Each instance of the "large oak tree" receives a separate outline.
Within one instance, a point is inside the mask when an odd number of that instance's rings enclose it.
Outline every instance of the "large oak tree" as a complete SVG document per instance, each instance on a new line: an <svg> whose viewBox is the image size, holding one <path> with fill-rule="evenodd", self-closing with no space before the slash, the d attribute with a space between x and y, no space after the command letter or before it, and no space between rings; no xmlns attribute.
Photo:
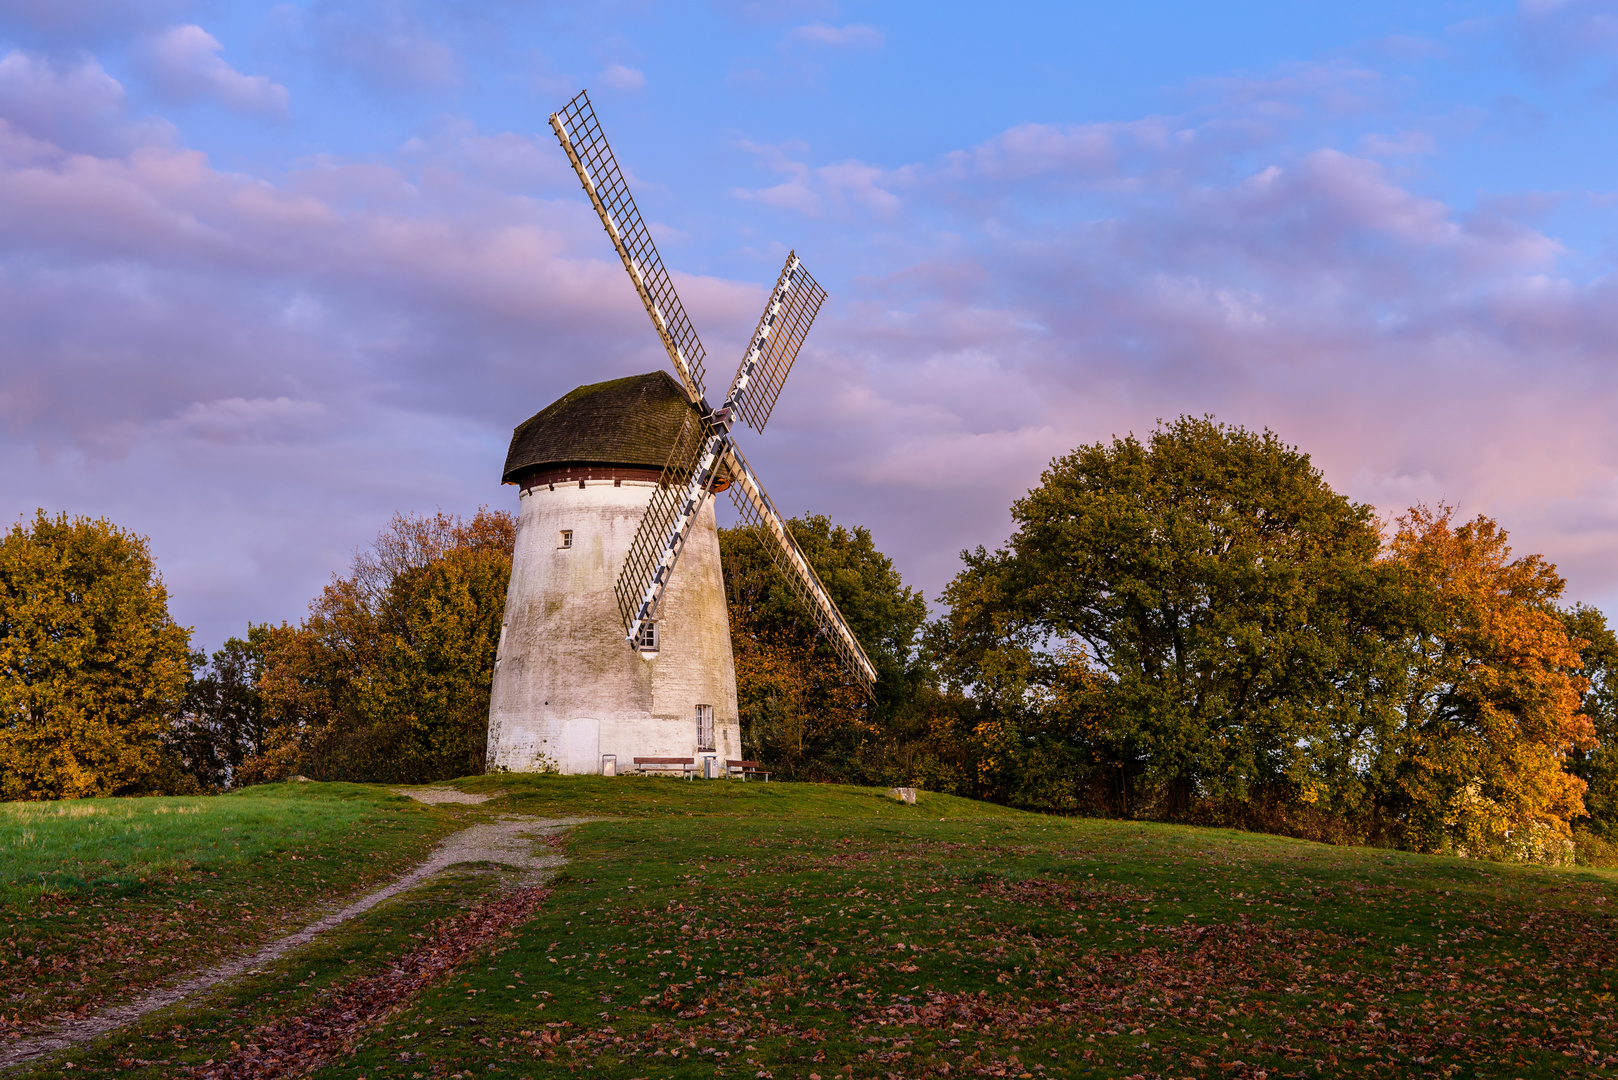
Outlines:
<svg viewBox="0 0 1618 1080"><path fill-rule="evenodd" d="M1042 684L1045 696L1062 691L1061 670L1094 669L1103 680L1083 679L1089 714L1101 709L1108 718L1103 738L1124 807L1147 792L1173 814L1198 799L1309 785L1309 743L1331 741L1321 717L1359 695L1350 655L1376 634L1378 525L1371 510L1332 491L1307 456L1274 436L1186 416L1155 431L1144 443L1131 436L1079 448L1050 464L1037 487L1011 508L1017 528L1005 550L967 556L968 567L947 591L956 635L979 666L961 677L1010 683L995 690L1007 712L1028 704L1025 681ZM1069 654L1055 667L1031 649L1067 641ZM1017 653L1030 657L1019 671Z"/></svg>

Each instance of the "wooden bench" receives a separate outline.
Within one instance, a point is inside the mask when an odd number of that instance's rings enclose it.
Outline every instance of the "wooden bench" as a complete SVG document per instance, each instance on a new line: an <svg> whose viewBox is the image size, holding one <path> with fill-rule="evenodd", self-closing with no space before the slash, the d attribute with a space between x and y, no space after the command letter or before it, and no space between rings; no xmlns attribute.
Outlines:
<svg viewBox="0 0 1618 1080"><path fill-rule="evenodd" d="M739 776L743 781L760 776L764 778L765 782L769 782L770 773L762 768L759 762L727 759L726 763L729 776L733 778Z"/></svg>
<svg viewBox="0 0 1618 1080"><path fill-rule="evenodd" d="M695 765L695 758L657 757L635 757L633 761L637 772L641 774L658 774L679 772L683 778L690 779Z"/></svg>

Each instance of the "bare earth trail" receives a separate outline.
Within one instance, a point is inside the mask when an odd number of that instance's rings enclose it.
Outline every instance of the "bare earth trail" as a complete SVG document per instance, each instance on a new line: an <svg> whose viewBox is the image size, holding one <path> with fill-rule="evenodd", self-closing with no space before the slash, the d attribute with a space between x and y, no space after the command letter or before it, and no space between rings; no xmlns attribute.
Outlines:
<svg viewBox="0 0 1618 1080"><path fill-rule="evenodd" d="M572 826L602 819L596 818L558 818L506 817L492 823L471 826L445 838L421 864L382 888L247 956L227 962L170 987L156 989L137 999L64 1024L50 1032L18 1040L0 1048L0 1071L78 1046L241 975L253 973L323 933L422 883L429 877L458 864L490 862L526 871L520 884L539 884L553 876L568 861L558 854L533 854L533 847L544 838ZM472 795L446 788L399 791L426 803L480 803L494 796Z"/></svg>

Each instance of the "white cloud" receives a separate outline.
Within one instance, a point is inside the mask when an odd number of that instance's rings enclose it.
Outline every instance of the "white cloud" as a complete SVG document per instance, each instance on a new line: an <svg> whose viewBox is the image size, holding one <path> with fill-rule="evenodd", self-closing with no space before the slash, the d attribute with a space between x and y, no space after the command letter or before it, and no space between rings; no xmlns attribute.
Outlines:
<svg viewBox="0 0 1618 1080"><path fill-rule="evenodd" d="M733 188L734 197L814 217L832 214L845 217L851 212L863 211L889 217L900 209L903 201L889 188L907 183L909 170L885 170L860 161L847 161L814 167L793 159L781 148L742 142L741 147L753 154L764 167L787 177L782 183L759 189Z"/></svg>
<svg viewBox="0 0 1618 1080"><path fill-rule="evenodd" d="M1378 133L1370 133L1363 136L1360 141L1361 152L1372 157L1404 157L1436 153L1436 142L1429 133L1417 130L1401 132L1391 136Z"/></svg>
<svg viewBox="0 0 1618 1080"><path fill-rule="evenodd" d="M35 36L80 47L93 40L126 40L139 29L162 25L172 19L179 10L192 5L192 0L141 0L137 4L125 0L0 0L0 18L14 28L25 27Z"/></svg>
<svg viewBox="0 0 1618 1080"><path fill-rule="evenodd" d="M327 411L320 402L291 400L287 397L246 399L240 396L208 402L197 402L185 408L173 422L175 432L191 439L218 444L297 444L319 434Z"/></svg>
<svg viewBox="0 0 1618 1080"><path fill-rule="evenodd" d="M287 112L289 94L287 88L263 76L244 75L222 59L223 45L200 26L189 24L171 27L144 40L135 52L159 93L172 101L211 100L235 112L283 117Z"/></svg>
<svg viewBox="0 0 1618 1080"><path fill-rule="evenodd" d="M840 27L821 23L814 23L796 27L791 35L798 40L813 45L832 48L878 49L885 43L884 35L875 27L865 24L848 24Z"/></svg>
<svg viewBox="0 0 1618 1080"><path fill-rule="evenodd" d="M615 63L609 65L600 72L597 77L600 83L610 89L627 93L639 92L646 86L646 78L641 70Z"/></svg>

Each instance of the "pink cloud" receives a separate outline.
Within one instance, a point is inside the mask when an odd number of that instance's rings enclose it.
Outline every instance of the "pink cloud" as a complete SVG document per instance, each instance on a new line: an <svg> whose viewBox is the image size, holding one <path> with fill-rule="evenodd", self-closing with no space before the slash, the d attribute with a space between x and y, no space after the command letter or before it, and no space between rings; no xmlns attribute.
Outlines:
<svg viewBox="0 0 1618 1080"><path fill-rule="evenodd" d="M810 147L744 145L768 175L738 197L785 213L769 223L829 282L845 268L769 428L744 448L788 513L822 509L872 526L909 576L934 591L954 572L958 548L1004 539L1008 507L1056 453L1188 411L1273 430L1311 452L1335 485L1390 512L1424 498L1500 515L1522 551L1545 551L1574 577L1574 596L1618 596L1618 382L1618 301L1612 281L1571 279L1561 243L1535 222L1549 196L1460 207L1419 186L1367 143L1299 138L1317 94L1350 106L1375 96L1375 80L1337 68L1210 88L1182 113L1111 124L1020 125L924 162L817 160ZM104 513L152 535L183 619L205 623L210 641L254 618L290 618L393 510L502 504L497 472L511 426L577 383L664 366L662 353L566 162L546 135L489 132L452 118L427 127L391 155L310 157L276 178L231 171L127 113L122 87L91 61L63 64L16 52L0 62L0 389L0 484L17 504ZM751 281L676 273L676 283L709 350L710 382L723 382L757 316L773 264ZM778 266L775 235L756 240Z"/></svg>
<svg viewBox="0 0 1618 1080"><path fill-rule="evenodd" d="M0 0L0 16L49 39L64 38L78 45L102 36L118 36L138 28L163 24L179 11L194 4L194 0L145 0L134 4L121 0Z"/></svg>
<svg viewBox="0 0 1618 1080"><path fill-rule="evenodd" d="M198 25L191 24L171 27L140 42L137 54L160 93L173 101L211 100L235 112L283 117L287 114L289 94L286 88L264 76L249 76L238 71L220 57L224 45Z"/></svg>
<svg viewBox="0 0 1618 1080"><path fill-rule="evenodd" d="M1618 12L1605 0L1521 0L1513 27L1517 43L1529 63L1547 72L1564 73L1572 62L1589 56L1618 55Z"/></svg>
<svg viewBox="0 0 1618 1080"><path fill-rule="evenodd" d="M68 64L15 49L0 57L0 120L11 133L14 146L18 135L58 147L103 154L118 153L142 143L167 142L173 130L161 120L132 124L127 117L127 99L123 86L90 57Z"/></svg>
<svg viewBox="0 0 1618 1080"><path fill-rule="evenodd" d="M366 86L387 94L451 88L462 81L461 63L453 46L437 23L444 15L427 4L358 0L350 3L329 2L316 4L307 10L291 9L296 27L331 66L352 72Z"/></svg>
<svg viewBox="0 0 1618 1080"><path fill-rule="evenodd" d="M859 161L846 161L813 168L791 158L785 149L743 142L741 146L771 171L788 177L782 183L758 189L736 188L732 193L735 197L812 217L827 215L846 216L852 211L889 215L898 210L902 201L890 188L905 184L905 172L888 170Z"/></svg>
<svg viewBox="0 0 1618 1080"><path fill-rule="evenodd" d="M1609 418L1618 408L1618 300L1608 279L1580 283L1564 275L1565 245L1533 224L1547 197L1458 207L1421 191L1365 152L1389 147L1292 149L1308 111L1274 105L1275 86L1200 105L1195 114L1117 124L1020 126L931 162L883 167L857 162L871 186L905 194L882 214L884 268L859 282L858 297L833 308L814 359L793 374L801 401L782 410L828 451L811 472L761 450L756 459L833 500L839 483L871 485L893 511L929 515L934 532L888 515L885 527L909 538L928 573L952 572L935 549L998 542L1008 524L1003 507L1033 483L1052 454L1187 412L1275 430L1313 454L1335 486L1392 514L1422 499L1498 515L1524 551L1543 551L1571 575L1574 598L1618 599L1618 437ZM748 195L812 217L829 213L831 184L807 150L758 155L784 182ZM838 212L876 221L873 211L847 200Z"/></svg>

